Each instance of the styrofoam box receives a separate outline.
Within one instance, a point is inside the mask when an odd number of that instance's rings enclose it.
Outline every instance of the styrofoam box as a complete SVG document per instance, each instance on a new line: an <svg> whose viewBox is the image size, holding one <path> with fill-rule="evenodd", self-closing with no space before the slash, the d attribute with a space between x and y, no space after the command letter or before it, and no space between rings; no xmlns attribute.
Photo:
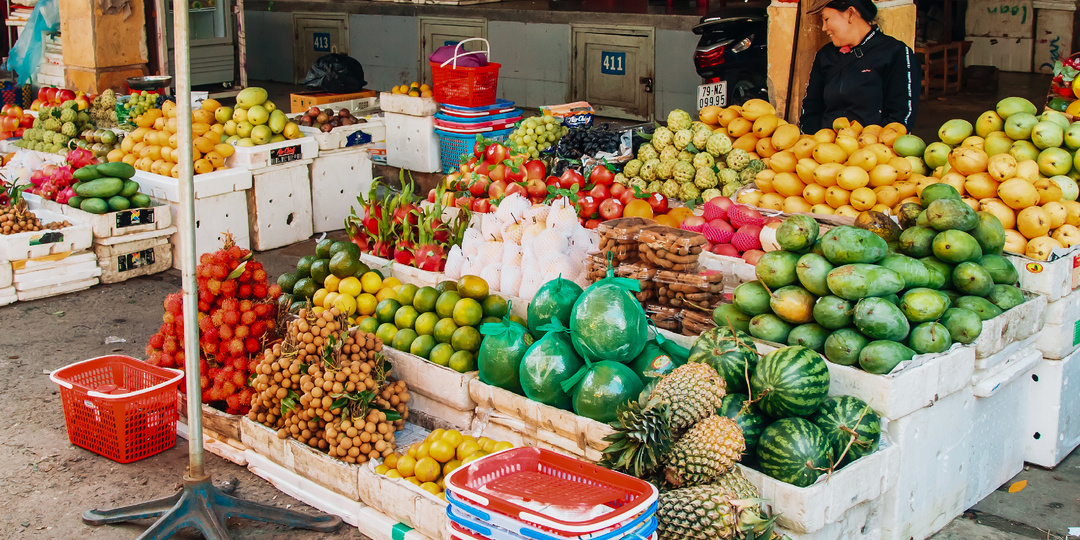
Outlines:
<svg viewBox="0 0 1080 540"><path fill-rule="evenodd" d="M303 137L296 139L250 147L237 146L233 155L226 159L226 167L251 170L262 169L268 167L284 165L294 162L313 159L318 156L319 146L313 137Z"/></svg>
<svg viewBox="0 0 1080 540"><path fill-rule="evenodd" d="M975 342L976 358L985 358L1002 351L1011 343L1022 341L1034 334L1038 333L1045 323L1047 299L1044 295L1028 295L1028 300L996 317L983 321L981 333Z"/></svg>
<svg viewBox="0 0 1080 540"><path fill-rule="evenodd" d="M757 280L756 268L740 258L720 255L708 252L702 252L699 256L699 267L704 270L715 270L721 272L724 276L725 291L731 291L740 284Z"/></svg>
<svg viewBox="0 0 1080 540"><path fill-rule="evenodd" d="M173 266L173 256L170 238L176 231L175 227L133 235L109 238L114 242L109 243L95 243L93 249L98 258L98 264L102 269L101 279L102 283L117 283L136 277L153 274L165 271ZM126 240L121 243L114 240Z"/></svg>
<svg viewBox="0 0 1080 540"><path fill-rule="evenodd" d="M268 459L287 470L295 473L317 485L349 500L360 501L360 489L357 482L360 466L343 462L293 439L278 439L276 431L245 418L241 419L241 442L254 452Z"/></svg>
<svg viewBox="0 0 1080 540"><path fill-rule="evenodd" d="M251 171L242 169L228 169L193 176L194 192L197 199L246 190L252 187L252 176ZM179 179L158 175L143 171L137 171L132 179L140 185L140 191L153 198L161 199L173 203L180 203L180 194Z"/></svg>
<svg viewBox="0 0 1080 540"><path fill-rule="evenodd" d="M95 254L91 252L81 252L58 260L36 261L26 261L25 266L14 270L13 275L13 283L18 292L29 292L56 286L62 286L72 283L76 283L99 277L101 273Z"/></svg>
<svg viewBox="0 0 1080 540"><path fill-rule="evenodd" d="M95 238L106 238L126 235L169 228L172 224L172 215L168 206L163 203L146 208L137 208L97 215L66 205L61 205L63 214L71 216L91 224Z"/></svg>
<svg viewBox="0 0 1080 540"><path fill-rule="evenodd" d="M983 378L987 372L993 371L1019 353L1029 350L1038 348L1038 343L1044 340L1042 331L1034 333L1026 339L1008 344L1002 351L985 358L977 358L975 364L975 371L973 375L973 380Z"/></svg>
<svg viewBox="0 0 1080 540"><path fill-rule="evenodd" d="M275 166L253 171L253 187L248 193L248 212L250 219L250 231L254 249L262 251L272 249L303 241L312 236L313 230L311 183L309 179L311 159L284 166Z"/></svg>
<svg viewBox="0 0 1080 540"><path fill-rule="evenodd" d="M408 421L429 430L440 429L456 429L466 432L471 428L474 417L474 410L464 411L457 409L417 392L412 392L410 387L409 415Z"/></svg>
<svg viewBox="0 0 1080 540"><path fill-rule="evenodd" d="M758 488L761 498L768 500L779 526L796 533L813 533L824 530L831 524L842 521L849 510L861 503L878 500L897 483L900 459L899 451L889 440L887 434L883 434L878 450L847 465L830 475L824 473L815 484L802 488L776 480L748 467L741 467L747 479Z"/></svg>
<svg viewBox="0 0 1080 540"><path fill-rule="evenodd" d="M71 293L87 289L99 283L99 278L95 277L89 279L53 285L45 287L21 291L17 291L18 301L28 301Z"/></svg>
<svg viewBox="0 0 1080 540"><path fill-rule="evenodd" d="M801 533L792 531L781 526L776 526L775 531L782 536L790 540L881 540L882 511L883 503L881 497L873 500L862 502L852 507L835 521L831 522L821 529L811 533Z"/></svg>
<svg viewBox="0 0 1080 540"><path fill-rule="evenodd" d="M447 503L437 498L430 493L403 479L393 479L375 472L376 465L381 463L381 459L378 463L371 461L361 467L359 481L369 490L363 499L365 503L433 540L448 540L450 536L446 533L448 518L446 513Z"/></svg>
<svg viewBox="0 0 1080 540"><path fill-rule="evenodd" d="M374 143L385 142L386 138L385 125L382 118L372 118L366 122L347 126L341 126L333 129L329 132L322 132L319 128L301 126L300 130L307 136L312 137L317 141L321 156L323 151L328 151ZM367 142L360 142L364 133L371 137Z"/></svg>
<svg viewBox="0 0 1080 540"><path fill-rule="evenodd" d="M1019 275L1019 285L1022 290L1042 294L1048 296L1048 300L1052 302L1069 295L1073 290L1080 286L1080 246L1065 252L1064 256L1052 261L1040 261L1021 255L1010 253L1003 254L1013 263Z"/></svg>
<svg viewBox="0 0 1080 540"><path fill-rule="evenodd" d="M441 170L440 143L434 131L434 116L419 117L392 113L385 113L387 160L388 165L418 172L433 173Z"/></svg>
<svg viewBox="0 0 1080 540"><path fill-rule="evenodd" d="M0 236L0 260L9 261L38 258L57 253L82 251L89 248L93 240L93 234L91 226L72 217L38 208L31 207L31 211L43 225L54 222L67 221L73 225L56 230L48 230L13 234Z"/></svg>
<svg viewBox="0 0 1080 540"><path fill-rule="evenodd" d="M18 301L18 297L17 292L13 286L7 286L9 287L0 288L0 307L8 305Z"/></svg>
<svg viewBox="0 0 1080 540"><path fill-rule="evenodd" d="M406 352L385 345L382 352L392 365L391 376L406 383L411 393L418 393L461 411L472 411L476 406L476 402L470 395L470 382L477 378L478 372L461 373Z"/></svg>
<svg viewBox="0 0 1080 540"><path fill-rule="evenodd" d="M1077 331L1080 326L1080 291L1075 291L1060 299L1049 302L1047 306L1042 336L1038 343L1039 349L1043 352L1044 358L1053 359L1059 359L1067 357L1077 350L1080 345L1080 336Z"/></svg>
<svg viewBox="0 0 1080 540"><path fill-rule="evenodd" d="M1070 51L1074 33L1073 28L1074 15L1077 7L1075 2L1039 2L1034 2L1036 18L1033 66L1035 71L1049 74L1053 72L1054 63Z"/></svg>
<svg viewBox="0 0 1080 540"><path fill-rule="evenodd" d="M197 254L212 252L220 248L223 242L222 234L226 232L232 234L235 244L245 249L250 248L247 191L233 191L218 195L195 199L195 242ZM173 234L170 238L173 248L173 267L179 269L182 262L182 256L180 252L180 234ZM183 227L179 219L179 203L170 203L174 216L174 222Z"/></svg>
<svg viewBox="0 0 1080 540"><path fill-rule="evenodd" d="M384 112L419 117L435 115L438 110L438 104L433 97L416 97L405 94L395 94L387 92L382 92L379 97L380 107Z"/></svg>
<svg viewBox="0 0 1080 540"><path fill-rule="evenodd" d="M1001 71L1018 72L1032 72L1032 60L1034 39L1028 38L984 37L968 36L964 40L972 42L972 46L964 58L965 66L976 65L990 65L998 67Z"/></svg>
<svg viewBox="0 0 1080 540"><path fill-rule="evenodd" d="M1030 376L1030 389L1026 425L1025 461L1044 467L1053 468L1080 445L1080 350L1062 360L1041 360Z"/></svg>
<svg viewBox="0 0 1080 540"><path fill-rule="evenodd" d="M308 478L291 471L251 449L244 452L248 470L269 482L280 491L290 496L322 511L339 517L345 522L353 526L359 526L371 518L370 514L372 509L362 503L355 501L322 486Z"/></svg>
<svg viewBox="0 0 1080 540"><path fill-rule="evenodd" d="M11 286L13 281L13 275L11 263L8 261L0 261L0 290Z"/></svg>
<svg viewBox="0 0 1080 540"><path fill-rule="evenodd" d="M1031 386L1029 376L1042 359L1041 353L1033 346L1016 353L1003 365L973 380L973 390L975 398L968 463L968 487L964 507L970 507L993 492L1023 469L1027 438L1027 411Z"/></svg>
<svg viewBox="0 0 1080 540"><path fill-rule="evenodd" d="M942 396L931 405L894 420L882 419L882 431L888 433L900 455L899 473L896 485L885 494L882 518L882 539L890 540L926 539L941 529L965 510L968 476L968 455L971 450L971 425L975 397L969 385L949 396Z"/></svg>
<svg viewBox="0 0 1080 540"><path fill-rule="evenodd" d="M312 162L310 175L313 223L313 231L317 233L343 229L345 220L351 213L354 206L359 208L360 204L356 199L367 195L373 182L372 164L369 152L361 148L344 148L346 149L323 152Z"/></svg>
<svg viewBox="0 0 1080 540"><path fill-rule="evenodd" d="M226 438L205 426L203 426L203 449L208 452L243 467L247 467L247 462L245 453L246 447L243 447L242 443L236 442L238 446L234 446L228 443ZM177 429L177 436L189 441L189 429L185 419L182 415L177 421L176 425Z"/></svg>

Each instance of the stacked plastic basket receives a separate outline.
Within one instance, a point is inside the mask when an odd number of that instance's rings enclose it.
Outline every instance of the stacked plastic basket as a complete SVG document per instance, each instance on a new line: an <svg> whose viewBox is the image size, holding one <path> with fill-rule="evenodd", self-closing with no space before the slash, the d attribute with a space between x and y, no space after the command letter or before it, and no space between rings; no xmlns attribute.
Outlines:
<svg viewBox="0 0 1080 540"><path fill-rule="evenodd" d="M440 110L435 116L435 132L440 140L440 155L443 172L449 172L458 168L462 155L471 153L478 134L485 138L500 141L505 141L513 130L514 126L522 117L521 110L516 108L514 101L498 100L492 105L477 107L465 107L456 105L442 104Z"/></svg>
<svg viewBox="0 0 1080 540"><path fill-rule="evenodd" d="M656 538L657 521L655 516L658 492L650 483L540 448L516 448L497 453L455 470L446 480L450 538L462 540L647 540Z"/></svg>

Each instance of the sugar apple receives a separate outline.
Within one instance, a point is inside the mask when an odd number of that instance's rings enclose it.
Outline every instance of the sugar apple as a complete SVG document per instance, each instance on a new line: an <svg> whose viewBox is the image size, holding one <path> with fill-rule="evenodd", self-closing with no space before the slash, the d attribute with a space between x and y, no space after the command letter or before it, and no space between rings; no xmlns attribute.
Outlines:
<svg viewBox="0 0 1080 540"><path fill-rule="evenodd" d="M53 139L54 146L57 146L66 148L67 144L71 139L65 134L56 134Z"/></svg>
<svg viewBox="0 0 1080 540"><path fill-rule="evenodd" d="M739 149L732 149L727 155L725 161L728 167L737 170L735 171L740 171L747 167L751 159L749 155L745 150Z"/></svg>
<svg viewBox="0 0 1080 540"><path fill-rule="evenodd" d="M648 184L644 180L639 177L634 177L636 178L631 179L628 187L632 190L636 187L643 192L647 190Z"/></svg>
<svg viewBox="0 0 1080 540"><path fill-rule="evenodd" d="M659 159L653 158L644 162L639 172L640 177L645 181L650 182L657 179L657 169L660 167L661 163Z"/></svg>
<svg viewBox="0 0 1080 540"><path fill-rule="evenodd" d="M111 109L115 107L116 103L116 97L115 92L111 89L107 89L100 95L101 99L101 104L103 108L107 109Z"/></svg>
<svg viewBox="0 0 1080 540"><path fill-rule="evenodd" d="M725 168L720 170L718 174L718 181L720 185L737 184L739 181L739 173L733 169Z"/></svg>
<svg viewBox="0 0 1080 540"><path fill-rule="evenodd" d="M706 151L716 157L718 157L731 151L732 143L729 137L723 133L713 132L707 140L706 147Z"/></svg>
<svg viewBox="0 0 1080 540"><path fill-rule="evenodd" d="M36 129L42 129L44 126L44 121L39 117L40 118L35 118L33 122L32 127Z"/></svg>
<svg viewBox="0 0 1080 540"><path fill-rule="evenodd" d="M653 134L653 138L651 142L654 147L661 150L665 147L672 145L673 136L673 132L666 127L661 126L656 128Z"/></svg>
<svg viewBox="0 0 1080 540"><path fill-rule="evenodd" d="M614 182L621 185L625 186L629 184L629 178L623 173L621 172L614 175Z"/></svg>
<svg viewBox="0 0 1080 540"><path fill-rule="evenodd" d="M651 193L662 192L663 182L657 180L652 182L648 184L644 191Z"/></svg>
<svg viewBox="0 0 1080 540"><path fill-rule="evenodd" d="M766 168L764 161L760 159L751 159L747 166L748 169L752 169L755 175L760 172Z"/></svg>
<svg viewBox="0 0 1080 540"><path fill-rule="evenodd" d="M673 146L678 150L683 150L692 143L693 137L693 132L688 129L684 129L676 132L673 136Z"/></svg>
<svg viewBox="0 0 1080 540"><path fill-rule="evenodd" d="M639 159L633 159L626 163L623 169L622 173L629 177L637 176L641 168L643 161Z"/></svg>
<svg viewBox="0 0 1080 540"><path fill-rule="evenodd" d="M51 145L54 136L59 134L57 132L47 130L42 133L41 142Z"/></svg>
<svg viewBox="0 0 1080 540"><path fill-rule="evenodd" d="M73 122L65 122L61 127L61 133L68 137L74 137L78 134L77 128Z"/></svg>
<svg viewBox="0 0 1080 540"><path fill-rule="evenodd" d="M672 132L689 129L691 127L693 120L689 113L680 109L675 109L669 112L667 119L668 127Z"/></svg>
<svg viewBox="0 0 1080 540"><path fill-rule="evenodd" d="M657 177L664 180L672 179L673 175L674 165L679 162L674 159L669 159L665 160L662 160L657 170Z"/></svg>
<svg viewBox="0 0 1080 540"><path fill-rule="evenodd" d="M65 123L72 122L76 121L78 114L76 110L68 108L61 109L60 121Z"/></svg>
<svg viewBox="0 0 1080 540"><path fill-rule="evenodd" d="M79 111L76 119L78 123L82 124L86 124L90 122L90 117L88 113L84 111Z"/></svg>
<svg viewBox="0 0 1080 540"><path fill-rule="evenodd" d="M700 198L700 191L696 185L692 183L681 184L677 197L684 201L691 201Z"/></svg>
<svg viewBox="0 0 1080 540"><path fill-rule="evenodd" d="M56 118L49 117L51 118L47 118L43 126L45 130L54 132L58 132L61 128L61 122Z"/></svg>
<svg viewBox="0 0 1080 540"><path fill-rule="evenodd" d="M721 194L726 197L733 197L738 190L742 187L736 183L732 183L723 186L721 190Z"/></svg>
<svg viewBox="0 0 1080 540"><path fill-rule="evenodd" d="M715 172L709 168L702 168L697 170L694 178L694 182L697 187L701 189L707 189L716 187L718 182L718 178Z"/></svg>
<svg viewBox="0 0 1080 540"><path fill-rule="evenodd" d="M643 163L647 162L652 159L656 159L659 157L659 153L651 143L644 143L639 147L637 156L638 160Z"/></svg>
<svg viewBox="0 0 1080 540"><path fill-rule="evenodd" d="M701 196L703 201L709 201L717 197L722 196L722 192L718 189L713 188L711 189L707 189L702 191Z"/></svg>
<svg viewBox="0 0 1080 540"><path fill-rule="evenodd" d="M61 105L61 109L66 110L73 110L78 111L78 103L73 100L65 100Z"/></svg>
<svg viewBox="0 0 1080 540"><path fill-rule="evenodd" d="M693 130L692 145L700 151L704 151L707 145L708 138L713 134L712 130L706 127Z"/></svg>
<svg viewBox="0 0 1080 540"><path fill-rule="evenodd" d="M707 152L700 152L694 156L692 163L695 169L706 168L712 168L715 163L713 156Z"/></svg>
<svg viewBox="0 0 1080 540"><path fill-rule="evenodd" d="M684 151L680 151L677 157L678 160L689 163L693 161L694 154L686 150L682 150Z"/></svg>
<svg viewBox="0 0 1080 540"><path fill-rule="evenodd" d="M672 177L681 184L689 182L694 180L695 174L696 172L694 168L689 162L683 161L677 161L674 166Z"/></svg>
<svg viewBox="0 0 1080 540"><path fill-rule="evenodd" d="M679 151L673 146L666 146L660 153L658 158L662 161L673 160L677 160Z"/></svg>
<svg viewBox="0 0 1080 540"><path fill-rule="evenodd" d="M739 172L739 183L745 185L750 183L754 181L758 172L751 168L748 167Z"/></svg>
<svg viewBox="0 0 1080 540"><path fill-rule="evenodd" d="M670 198L676 198L679 194L681 184L673 180L668 180L663 183L660 191L664 196ZM686 185L692 185L690 184L683 184Z"/></svg>

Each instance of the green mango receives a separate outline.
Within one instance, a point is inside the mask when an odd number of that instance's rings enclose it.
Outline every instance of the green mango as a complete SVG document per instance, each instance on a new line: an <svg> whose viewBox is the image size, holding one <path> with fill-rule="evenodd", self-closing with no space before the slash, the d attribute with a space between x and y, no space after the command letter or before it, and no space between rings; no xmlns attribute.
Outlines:
<svg viewBox="0 0 1080 540"><path fill-rule="evenodd" d="M945 262L955 264L968 261L978 261L983 255L981 247L977 241L966 232L954 230L948 230L940 233L934 239L932 246L934 256Z"/></svg>
<svg viewBox="0 0 1080 540"><path fill-rule="evenodd" d="M1005 231L999 219L994 215L984 211L976 212L978 219L978 224L969 232L976 240L979 244L984 254L989 254L1000 255L1003 251L1005 243Z"/></svg>
<svg viewBox="0 0 1080 540"><path fill-rule="evenodd" d="M770 312L770 293L759 280L743 283L736 287L733 293L732 302L739 311L752 316Z"/></svg>
<svg viewBox="0 0 1080 540"><path fill-rule="evenodd" d="M976 262L964 262L959 264L954 268L952 277L953 283L957 290L966 295L979 296L985 296L991 293L994 286L994 281L988 272Z"/></svg>
<svg viewBox="0 0 1080 540"><path fill-rule="evenodd" d="M909 321L919 323L937 320L949 307L950 303L948 296L936 290L927 288L917 288L907 291L901 300L900 308Z"/></svg>
<svg viewBox="0 0 1080 540"><path fill-rule="evenodd" d="M987 254L980 259L979 263L990 275L996 284L1013 285L1017 283L1019 277L1018 272L1010 260L1001 255L993 254Z"/></svg>
<svg viewBox="0 0 1080 540"><path fill-rule="evenodd" d="M786 342L790 346L800 346L808 348L817 352L823 352L824 345L827 338L830 334L829 330L816 323L808 323L797 326L790 331Z"/></svg>
<svg viewBox="0 0 1080 540"><path fill-rule="evenodd" d="M829 361L842 365L853 365L858 362L861 351L870 341L854 328L843 328L835 331L826 339L824 347L824 354Z"/></svg>
<svg viewBox="0 0 1080 540"><path fill-rule="evenodd" d="M788 251L780 250L766 253L759 260L755 268L757 279L770 290L775 291L780 288L797 282L796 266L801 255Z"/></svg>
<svg viewBox="0 0 1080 540"><path fill-rule="evenodd" d="M817 296L822 296L829 295L830 291L827 282L827 275L835 268L825 257L811 253L808 253L799 258L796 268L796 273L800 282L804 288Z"/></svg>
<svg viewBox="0 0 1080 540"><path fill-rule="evenodd" d="M938 290L951 287L952 281L952 273L953 267L932 256L920 258L920 261L927 267L929 274L929 280L926 286Z"/></svg>
<svg viewBox="0 0 1080 540"><path fill-rule="evenodd" d="M955 307L946 310L941 319L941 322L949 332L952 339L957 342L965 344L969 344L975 341L981 333L982 327L982 319L974 312L968 309Z"/></svg>
<svg viewBox="0 0 1080 540"><path fill-rule="evenodd" d="M895 271L885 267L871 264L848 264L835 269L829 272L827 279L828 286L832 293L847 300L858 300L863 298L881 296L897 293L905 288L905 282L902 276Z"/></svg>
<svg viewBox="0 0 1080 540"><path fill-rule="evenodd" d="M935 201L941 199L952 199L957 201L961 201L961 196L957 190L951 185L944 183L937 183L928 185L924 188L920 195L920 204L927 209Z"/></svg>
<svg viewBox="0 0 1080 540"><path fill-rule="evenodd" d="M985 298L1003 311L1007 311L1025 302L1026 300L1019 288L1012 285L998 284L993 286L992 290Z"/></svg>
<svg viewBox="0 0 1080 540"><path fill-rule="evenodd" d="M889 374L900 362L909 361L915 355L915 351L900 343L889 340L879 340L871 342L861 349L859 356L859 364L862 369L872 374Z"/></svg>
<svg viewBox="0 0 1080 540"><path fill-rule="evenodd" d="M880 266L890 269L898 273L904 281L905 285L905 289L908 289L927 286L930 278L928 269L920 260L904 255L892 253L888 255L879 262Z"/></svg>
<svg viewBox="0 0 1080 540"><path fill-rule="evenodd" d="M903 231L900 236L899 241L899 248L901 252L909 256L920 258L928 256L932 254L932 246L934 238L938 235L937 231L929 227L914 226Z"/></svg>
<svg viewBox="0 0 1080 540"><path fill-rule="evenodd" d="M888 246L885 240L872 232L850 226L839 226L828 231L822 237L822 249L825 257L834 265L840 265L858 263L874 263L882 259L888 251Z"/></svg>
<svg viewBox="0 0 1080 540"><path fill-rule="evenodd" d="M794 326L786 322L773 314L769 313L755 316L750 320L749 330L750 334L755 338L778 343L786 343L789 334Z"/></svg>
<svg viewBox="0 0 1080 540"><path fill-rule="evenodd" d="M786 218L777 230L776 235L776 241L783 250L795 252L803 252L813 246L817 239L819 232L819 226L814 219L806 215L796 214Z"/></svg>
<svg viewBox="0 0 1080 540"><path fill-rule="evenodd" d="M850 325L852 320L852 313L854 304L837 296L830 295L819 298L814 307L813 314L815 321L823 327L831 329L839 329Z"/></svg>
<svg viewBox="0 0 1080 540"><path fill-rule="evenodd" d="M945 326L936 322L925 322L918 325L913 328L909 337L909 345L917 354L938 353L944 352L952 346L952 340L949 332Z"/></svg>
<svg viewBox="0 0 1080 540"><path fill-rule="evenodd" d="M899 341L907 337L910 327L908 320L897 306L885 299L872 297L861 300L856 306L853 318L855 326L866 336L873 339Z"/></svg>
<svg viewBox="0 0 1080 540"><path fill-rule="evenodd" d="M749 332L749 324L751 316L743 312L732 304L722 304L714 310L713 317L714 322L720 327L725 328L732 326L736 329L745 332Z"/></svg>
<svg viewBox="0 0 1080 540"><path fill-rule="evenodd" d="M973 229L979 224L979 218L971 207L961 200L948 198L934 200L926 209L928 225L939 231L953 230L968 231Z"/></svg>
<svg viewBox="0 0 1080 540"><path fill-rule="evenodd" d="M952 303L954 306L972 311L984 321L1001 315L1004 311L985 298L974 296L962 296Z"/></svg>

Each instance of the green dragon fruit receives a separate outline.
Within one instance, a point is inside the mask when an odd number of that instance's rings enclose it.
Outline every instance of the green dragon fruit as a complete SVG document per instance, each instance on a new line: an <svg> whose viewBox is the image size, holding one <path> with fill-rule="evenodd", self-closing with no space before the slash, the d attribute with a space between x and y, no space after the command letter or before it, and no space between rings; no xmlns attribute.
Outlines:
<svg viewBox="0 0 1080 540"><path fill-rule="evenodd" d="M736 184L739 182L739 173L733 169L728 168L720 169L718 176L718 180L719 184L723 185Z"/></svg>
<svg viewBox="0 0 1080 540"><path fill-rule="evenodd" d="M644 143L639 147L637 156L638 160L643 163L647 162L652 159L656 159L659 157L659 153L651 143Z"/></svg>
<svg viewBox="0 0 1080 540"><path fill-rule="evenodd" d="M659 157L660 161L677 160L679 151L673 146L667 146L660 152Z"/></svg>
<svg viewBox="0 0 1080 540"><path fill-rule="evenodd" d="M714 158L731 151L732 146L732 142L728 136L722 133L717 132L713 132L709 137L706 144L706 151L714 156Z"/></svg>
<svg viewBox="0 0 1080 540"><path fill-rule="evenodd" d="M712 168L715 163L713 156L707 152L700 152L694 156L692 163L695 169L706 168Z"/></svg>
<svg viewBox="0 0 1080 540"><path fill-rule="evenodd" d="M698 188L707 189L716 187L719 179L712 169L708 168L702 168L697 170L694 179L694 183Z"/></svg>
<svg viewBox="0 0 1080 540"><path fill-rule="evenodd" d="M652 158L644 162L639 172L640 177L645 181L650 182L657 179L657 170L661 164L660 160L656 158Z"/></svg>
<svg viewBox="0 0 1080 540"><path fill-rule="evenodd" d="M661 192L663 187L663 182L657 180L648 184L644 191L650 193Z"/></svg>
<svg viewBox="0 0 1080 540"><path fill-rule="evenodd" d="M692 183L681 184L677 197L684 201L691 201L700 197L700 191L696 185Z"/></svg>
<svg viewBox="0 0 1080 540"><path fill-rule="evenodd" d="M703 201L709 201L717 197L722 196L722 191L718 189L713 188L711 189L707 189L702 191L701 196Z"/></svg>
<svg viewBox="0 0 1080 540"><path fill-rule="evenodd" d="M750 156L745 150L739 149L733 149L727 153L725 161L728 167L737 170L735 171L740 171L747 167L750 161Z"/></svg>
<svg viewBox="0 0 1080 540"><path fill-rule="evenodd" d="M662 160L661 163L657 169L657 177L664 180L672 179L674 166L678 161L674 159L668 159L666 160Z"/></svg>
<svg viewBox="0 0 1080 540"><path fill-rule="evenodd" d="M690 163L694 159L694 154L693 154L687 150L679 151L677 158L680 161Z"/></svg>
<svg viewBox="0 0 1080 540"><path fill-rule="evenodd" d="M651 142L654 147L661 150L666 147L672 145L673 133L668 127L661 126L656 128L653 134L653 138Z"/></svg>
<svg viewBox="0 0 1080 540"><path fill-rule="evenodd" d="M667 180L661 187L660 191L665 197L672 198L676 198L679 193L681 185L677 182L673 180ZM684 185L690 185L689 183Z"/></svg>
<svg viewBox="0 0 1080 540"><path fill-rule="evenodd" d="M677 161L674 166L672 177L681 184L694 181L696 171L690 163L685 161Z"/></svg>
<svg viewBox="0 0 1080 540"><path fill-rule="evenodd" d="M677 131L689 129L691 127L693 120L689 113L680 109L675 109L670 112L669 113L667 118L668 128L673 131Z"/></svg>
<svg viewBox="0 0 1080 540"><path fill-rule="evenodd" d="M623 169L622 173L628 177L632 177L637 176L641 168L643 161L635 158L626 163Z"/></svg>
<svg viewBox="0 0 1080 540"><path fill-rule="evenodd" d="M684 150L688 145L692 143L693 137L693 132L687 128L674 133L673 139L673 146L678 150Z"/></svg>

